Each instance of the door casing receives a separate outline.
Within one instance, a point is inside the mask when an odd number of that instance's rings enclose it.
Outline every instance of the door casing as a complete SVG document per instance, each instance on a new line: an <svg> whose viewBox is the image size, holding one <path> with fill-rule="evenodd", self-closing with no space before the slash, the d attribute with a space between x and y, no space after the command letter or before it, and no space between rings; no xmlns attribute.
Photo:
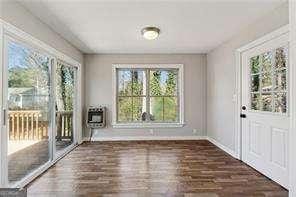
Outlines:
<svg viewBox="0 0 296 197"><path fill-rule="evenodd" d="M242 80L242 54L246 51L247 51L264 43L279 37L286 34L289 35L290 29L290 25L286 25L282 27L256 40L236 50L235 54L236 58L236 86L235 93L234 97L236 101L235 108L235 155L237 159L242 160L243 160L242 145L243 147L242 134L242 124L241 120L240 115L242 112ZM288 86L288 101L290 101L288 104L288 116L291 116L290 104L292 100L291 94L289 93L292 85ZM290 70L288 67L288 79L290 76ZM289 150L288 151L288 164L289 162ZM289 49L290 47L290 39L288 40L289 44ZM289 149L289 143L287 146L288 148ZM289 63L290 65L290 60Z"/></svg>
<svg viewBox="0 0 296 197"><path fill-rule="evenodd" d="M288 47L289 41L289 34L287 33L279 36L267 42L261 44L242 53L242 105L247 106L245 110L241 113L246 114L246 118L241 119L242 125L242 161L253 167L273 180L277 182L287 189L288 187L288 141L290 117L290 108L289 89L290 85L289 80L289 57L287 57L287 66L285 70L287 83L287 101L286 105L287 109L287 113L280 113L271 111L255 110L251 109L250 99L251 91L251 83L250 58L263 54L268 51L274 53L277 48L284 47ZM278 91L272 88L271 90L275 96ZM271 74L276 72L276 69L273 65ZM275 57L273 53L272 58L273 63L275 63ZM265 93L259 88L258 92ZM260 70L261 74L264 71ZM273 109L275 106L273 102Z"/></svg>
<svg viewBox="0 0 296 197"><path fill-rule="evenodd" d="M246 51L262 44L266 42L274 39L280 36L285 34L289 34L290 29L289 26L290 25L286 25L282 27L248 44L237 49L235 53L236 61L236 84L234 97L236 102L235 105L235 157L240 160L242 160L242 127L240 115L242 112L241 108L242 104L242 72L242 53ZM292 110L288 110L289 116ZM289 94L289 97L291 97L291 94ZM291 101L291 98L287 99Z"/></svg>
<svg viewBox="0 0 296 197"><path fill-rule="evenodd" d="M289 2L289 6L290 38L290 83L292 84L296 84L296 30L296 1L294 0L290 0ZM289 185L290 183L289 192L289 197L293 197L296 196L296 160L295 151L290 151L290 157L289 155L290 161L290 167L289 172L290 176ZM292 101L290 106L291 110L291 127L289 139L290 139L289 149L291 150L295 150L296 148L296 103ZM290 88L291 93L290 94L290 99L294 99L295 102L296 95L296 85L291 85Z"/></svg>

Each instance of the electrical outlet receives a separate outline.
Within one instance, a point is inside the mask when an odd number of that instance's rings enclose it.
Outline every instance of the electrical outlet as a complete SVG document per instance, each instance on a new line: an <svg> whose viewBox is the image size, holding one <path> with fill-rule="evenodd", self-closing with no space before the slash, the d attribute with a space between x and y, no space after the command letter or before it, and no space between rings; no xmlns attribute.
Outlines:
<svg viewBox="0 0 296 197"><path fill-rule="evenodd" d="M154 134L154 130L152 129L150 129L150 134Z"/></svg>
<svg viewBox="0 0 296 197"><path fill-rule="evenodd" d="M192 131L194 135L195 134L197 133L197 129L193 129Z"/></svg>

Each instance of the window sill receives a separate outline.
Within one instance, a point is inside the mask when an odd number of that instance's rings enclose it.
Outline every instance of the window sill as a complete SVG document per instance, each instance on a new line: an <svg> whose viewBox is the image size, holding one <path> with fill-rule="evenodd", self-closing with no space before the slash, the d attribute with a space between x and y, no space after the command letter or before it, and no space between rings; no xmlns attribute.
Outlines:
<svg viewBox="0 0 296 197"><path fill-rule="evenodd" d="M180 128L185 126L185 124L183 123L115 123L111 125L113 126L111 127L116 128Z"/></svg>

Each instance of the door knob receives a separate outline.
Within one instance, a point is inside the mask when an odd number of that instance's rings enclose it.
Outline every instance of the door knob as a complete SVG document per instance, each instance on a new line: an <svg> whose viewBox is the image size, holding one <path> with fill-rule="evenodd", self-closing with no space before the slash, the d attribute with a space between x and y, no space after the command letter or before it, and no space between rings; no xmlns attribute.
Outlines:
<svg viewBox="0 0 296 197"><path fill-rule="evenodd" d="M242 118L246 118L246 114L240 114L241 119Z"/></svg>

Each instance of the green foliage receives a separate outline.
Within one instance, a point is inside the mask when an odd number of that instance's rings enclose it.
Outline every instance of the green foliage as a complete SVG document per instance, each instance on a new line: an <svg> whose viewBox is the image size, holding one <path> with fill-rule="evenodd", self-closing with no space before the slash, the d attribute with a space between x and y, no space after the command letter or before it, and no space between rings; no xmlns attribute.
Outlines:
<svg viewBox="0 0 296 197"><path fill-rule="evenodd" d="M163 98L161 97L152 97L151 100L152 110L151 112L155 121L162 121L164 117L163 111L164 109L163 102Z"/></svg>
<svg viewBox="0 0 296 197"><path fill-rule="evenodd" d="M133 114L133 120L136 121L141 121L142 115L142 106L143 104L146 105L146 103L143 103L143 99L145 98L141 97L133 97L133 108L132 106Z"/></svg>
<svg viewBox="0 0 296 197"><path fill-rule="evenodd" d="M130 79L127 83L123 83L127 81L121 81L123 88L119 90L119 95L123 96L127 96L119 99L119 113L118 120L123 122L130 121L139 121L141 120L142 110L142 101L143 97L131 97L134 96L141 96L145 94L145 92L143 92L143 71L133 70L135 71L124 71L121 73L122 78L125 78Z"/></svg>
<svg viewBox="0 0 296 197"><path fill-rule="evenodd" d="M263 54L262 57L262 72L271 72L272 66L272 52L267 52Z"/></svg>
<svg viewBox="0 0 296 197"><path fill-rule="evenodd" d="M277 69L281 69L286 67L286 60L287 58L285 52L285 48L281 47L283 48L278 48L276 51L275 62L275 66Z"/></svg>
<svg viewBox="0 0 296 197"><path fill-rule="evenodd" d="M164 115L164 119L168 121L173 121L171 122L177 121L177 98L175 97L168 97L164 98L164 107L165 111Z"/></svg>
<svg viewBox="0 0 296 197"><path fill-rule="evenodd" d="M145 105L143 102L143 97L120 97L118 101L119 106L118 106L120 110L119 109L118 116L118 121L122 122L137 121L141 121L142 115L142 107L143 103Z"/></svg>
<svg viewBox="0 0 296 197"><path fill-rule="evenodd" d="M251 73L259 73L260 71L260 56L258 55L259 56L252 57L251 60Z"/></svg>
<svg viewBox="0 0 296 197"><path fill-rule="evenodd" d="M133 96L138 95L142 95L146 93L143 93L143 78L142 78L139 76L144 74L143 73L142 71L133 71L132 74L132 85L131 90L132 88L132 94Z"/></svg>
<svg viewBox="0 0 296 197"><path fill-rule="evenodd" d="M58 95L57 97L60 109L57 110L73 111L73 108L74 88L75 83L74 80L74 69L71 67L60 63L58 64L57 73L57 79Z"/></svg>
<svg viewBox="0 0 296 197"><path fill-rule="evenodd" d="M48 97L50 86L51 86L50 73L49 69L51 64L51 60L49 57L20 45L14 43L10 43L9 48L9 63L8 88L34 88L35 93L30 93L33 95L27 95L35 102L32 107L36 108L40 107L47 108L47 104L41 98ZM69 111L73 110L74 82L74 69L59 62L57 68L56 78L57 106L59 111L64 110Z"/></svg>
<svg viewBox="0 0 296 197"><path fill-rule="evenodd" d="M118 99L118 109L119 107L118 116L118 121L123 122L127 122L132 121L132 113L133 108L132 103L132 98L130 97L122 97Z"/></svg>
<svg viewBox="0 0 296 197"><path fill-rule="evenodd" d="M176 92L177 80L177 75L175 71L161 71L157 70L159 71L152 71L152 74L150 74L150 81L151 95L154 96L175 96ZM152 112L156 121L175 121L177 116L176 111L176 105L175 98L173 97L155 97L153 102L152 103ZM162 85L161 80L161 74L167 75L166 81Z"/></svg>
<svg viewBox="0 0 296 197"><path fill-rule="evenodd" d="M8 82L8 87L18 88L29 87L33 87L35 83L35 81L33 77L35 74L34 75L35 70L21 67L13 67L9 69Z"/></svg>
<svg viewBox="0 0 296 197"><path fill-rule="evenodd" d="M47 89L49 88L49 82L50 84L49 76L49 72L48 68L49 62L49 58L46 58L42 55L38 53L32 51L28 51L26 56L24 56L23 66L11 66L8 71L9 72L8 79L8 87L19 88L29 87L33 87ZM12 58L14 57L9 57Z"/></svg>
<svg viewBox="0 0 296 197"><path fill-rule="evenodd" d="M150 95L153 96L160 96L162 95L162 91L160 83L161 71L151 71L150 74Z"/></svg>
<svg viewBox="0 0 296 197"><path fill-rule="evenodd" d="M175 95L176 93L176 89L177 83L176 85L177 80L177 76L175 72L169 72L168 75L168 79L166 81L166 90L165 94L168 95Z"/></svg>
<svg viewBox="0 0 296 197"><path fill-rule="evenodd" d="M288 49L285 47L280 47L273 51L269 51L256 56L252 57L250 62L251 70L251 91L252 91L250 99L251 99L251 108L254 110L260 110L274 112L286 113L287 101L286 95L287 79L287 73L286 69L287 63L287 57ZM275 61L272 61L274 57Z"/></svg>

